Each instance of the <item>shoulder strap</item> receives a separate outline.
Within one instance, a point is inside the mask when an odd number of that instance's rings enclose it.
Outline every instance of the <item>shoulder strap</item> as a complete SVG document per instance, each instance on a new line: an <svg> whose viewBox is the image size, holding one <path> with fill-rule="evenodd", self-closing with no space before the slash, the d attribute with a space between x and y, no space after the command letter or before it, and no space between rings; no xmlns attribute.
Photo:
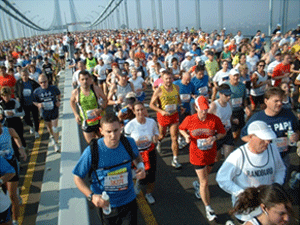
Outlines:
<svg viewBox="0 0 300 225"><path fill-rule="evenodd" d="M242 148L241 147L239 148L242 154L242 162L239 174L236 175L238 176L242 173L242 169L244 166L244 164L245 156ZM243 147L245 151L245 146L243 146Z"/></svg>
<svg viewBox="0 0 300 225"><path fill-rule="evenodd" d="M128 141L127 137L126 137L122 134L120 138L121 143L123 144L126 150L130 156L132 160L135 158L132 148L132 146L131 146L129 141Z"/></svg>
<svg viewBox="0 0 300 225"><path fill-rule="evenodd" d="M90 146L91 154L92 159L91 168L89 172L89 176L91 176L92 172L97 170L98 168L99 155L98 146L98 142L97 144L98 139L94 138L95 139L92 139L89 145Z"/></svg>
<svg viewBox="0 0 300 225"><path fill-rule="evenodd" d="M92 83L90 87L90 88L94 94L96 99L97 104L97 108L99 108L98 97L94 89L94 87Z"/></svg>
<svg viewBox="0 0 300 225"><path fill-rule="evenodd" d="M77 93L78 97L78 104L81 105L80 102L80 86L78 86L77 89L78 95Z"/></svg>

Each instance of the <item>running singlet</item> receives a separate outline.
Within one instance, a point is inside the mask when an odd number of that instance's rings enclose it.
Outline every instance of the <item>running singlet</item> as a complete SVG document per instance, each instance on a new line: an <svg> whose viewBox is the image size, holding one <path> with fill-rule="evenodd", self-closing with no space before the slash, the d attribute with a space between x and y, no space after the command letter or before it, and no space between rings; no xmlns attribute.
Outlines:
<svg viewBox="0 0 300 225"><path fill-rule="evenodd" d="M99 118L92 115L93 110L96 109L97 109L98 105L97 103L97 99L93 91L90 88L90 92L88 96L85 96L80 89L80 104L85 115L83 117L81 110L80 112L80 116L82 120L86 119L89 126L92 126L98 124L99 120Z"/></svg>
<svg viewBox="0 0 300 225"><path fill-rule="evenodd" d="M89 70L93 68L97 65L97 62L95 58L93 57L92 59L86 58L86 69Z"/></svg>
<svg viewBox="0 0 300 225"><path fill-rule="evenodd" d="M12 144L11 137L9 133L9 129L6 127L2 127L2 132L0 136L0 155L7 160L11 160L13 158L14 152L13 147L12 149Z"/></svg>
<svg viewBox="0 0 300 225"><path fill-rule="evenodd" d="M171 115L175 114L177 111L178 102L179 94L177 89L175 85L173 83L172 86L173 90L170 92L167 91L163 85L161 86L160 87L163 93L162 94L159 99L160 99L161 106L162 110L166 111L167 112Z"/></svg>

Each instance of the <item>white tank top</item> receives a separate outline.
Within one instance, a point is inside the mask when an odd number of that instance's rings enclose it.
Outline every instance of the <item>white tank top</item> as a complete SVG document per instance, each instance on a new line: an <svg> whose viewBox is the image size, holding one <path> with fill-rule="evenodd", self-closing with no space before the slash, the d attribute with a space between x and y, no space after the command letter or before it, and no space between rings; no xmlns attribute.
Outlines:
<svg viewBox="0 0 300 225"><path fill-rule="evenodd" d="M232 109L229 103L224 107L222 107L218 101L219 100L215 100L216 108L216 116L218 116L221 120L224 126L226 131L230 130L231 126L231 121Z"/></svg>
<svg viewBox="0 0 300 225"><path fill-rule="evenodd" d="M255 88L251 87L250 91L250 95L255 96L259 96L264 95L266 88L267 85L264 85L258 88ZM254 72L258 77L257 84L261 84L260 83L265 81L269 78L268 77L266 73L265 76L263 76L256 71Z"/></svg>
<svg viewBox="0 0 300 225"><path fill-rule="evenodd" d="M262 225L256 218L255 216L254 218L251 218L253 219L246 221L252 223L254 225ZM244 225L246 223L245 221Z"/></svg>
<svg viewBox="0 0 300 225"><path fill-rule="evenodd" d="M270 185L274 183L275 177L275 169L276 171L275 160L273 150L278 150L271 146L274 144L269 145L267 150L260 154L256 154L249 151L251 150L245 150L248 149L248 144L241 146L238 150L242 151L242 162L240 174L239 174L233 178L233 182L244 189L248 187L257 187L261 185ZM237 218L243 221L246 221L262 213L261 209L262 208L258 207L249 214L236 214ZM232 195L233 205L237 201L236 197Z"/></svg>

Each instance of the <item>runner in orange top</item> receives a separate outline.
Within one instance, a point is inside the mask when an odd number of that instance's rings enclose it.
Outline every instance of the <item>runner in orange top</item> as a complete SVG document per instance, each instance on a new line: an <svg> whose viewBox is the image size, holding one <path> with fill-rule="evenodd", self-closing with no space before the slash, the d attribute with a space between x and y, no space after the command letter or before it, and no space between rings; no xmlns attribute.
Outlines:
<svg viewBox="0 0 300 225"><path fill-rule="evenodd" d="M275 79L275 84L274 82L273 86L277 87L282 81L287 82L291 81L290 80L290 75L292 75L290 71L291 56L289 54L285 54L283 58L283 61L274 68L272 76L272 83Z"/></svg>
<svg viewBox="0 0 300 225"><path fill-rule="evenodd" d="M203 96L199 96L195 101L195 108L197 112L196 114L186 117L179 127L179 131L181 135L185 138L186 143L190 143L190 161L194 166L194 168L198 177L199 181L194 181L193 185L195 189L195 194L197 198L201 198L205 206L206 210L206 215L209 221L215 220L216 215L210 205L210 195L208 187L208 175L210 172L215 161L217 150L216 141L221 139L226 136L226 131L219 117L215 115L208 113L209 105L207 99Z"/></svg>
<svg viewBox="0 0 300 225"><path fill-rule="evenodd" d="M1 66L0 69L0 89L5 86L9 86L10 87L12 92L12 96L10 97L14 98L14 89L16 82L16 81L15 77L10 75L6 73L6 68L5 66Z"/></svg>
<svg viewBox="0 0 300 225"><path fill-rule="evenodd" d="M150 103L150 107L157 112L157 120L158 122L160 135L159 135L157 147L158 152L162 151L161 150L161 140L166 136L167 127L170 127L170 133L172 142L171 146L173 154L172 166L177 169L181 168L181 164L179 163L177 158L178 154L178 143L177 141L178 137L178 133L179 117L178 110L181 103L179 95L179 87L173 84L173 75L168 71L164 71L162 75L163 83L160 87L156 89L151 99Z"/></svg>

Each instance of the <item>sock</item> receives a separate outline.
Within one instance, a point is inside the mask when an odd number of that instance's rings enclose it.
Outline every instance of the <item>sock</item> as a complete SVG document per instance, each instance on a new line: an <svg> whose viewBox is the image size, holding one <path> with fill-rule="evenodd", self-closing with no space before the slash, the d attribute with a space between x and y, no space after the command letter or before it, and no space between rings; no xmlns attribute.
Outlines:
<svg viewBox="0 0 300 225"><path fill-rule="evenodd" d="M177 156L173 156L173 161L177 161Z"/></svg>

